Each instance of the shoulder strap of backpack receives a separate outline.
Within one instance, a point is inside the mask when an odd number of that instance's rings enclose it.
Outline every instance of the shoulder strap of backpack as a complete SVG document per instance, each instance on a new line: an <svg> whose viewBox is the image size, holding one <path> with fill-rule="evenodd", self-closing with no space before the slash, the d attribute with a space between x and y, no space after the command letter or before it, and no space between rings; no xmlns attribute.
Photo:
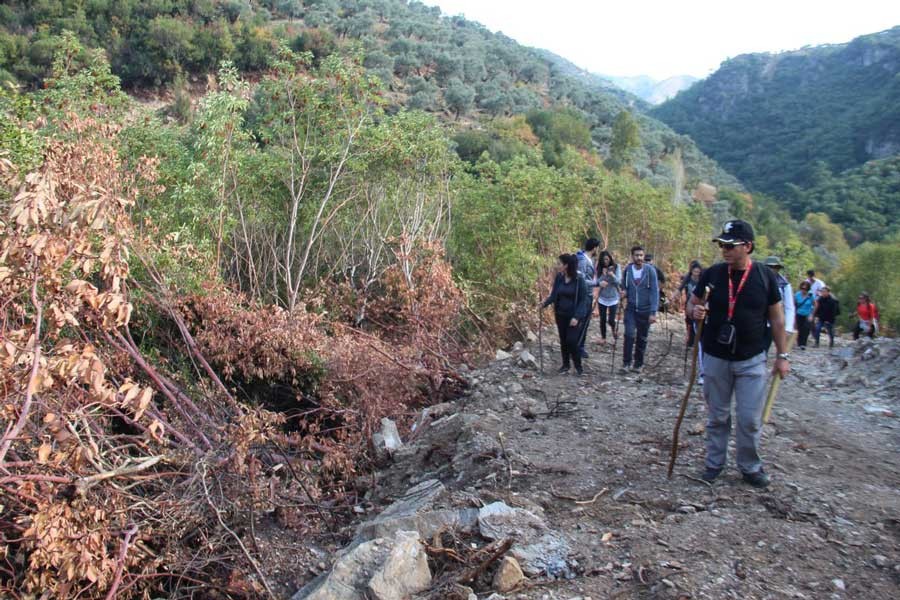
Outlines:
<svg viewBox="0 0 900 600"><path fill-rule="evenodd" d="M758 271L762 279L766 298L767 300L770 292L770 279L767 275L762 268L757 267L757 271ZM754 262L751 268L758 265L760 263Z"/></svg>

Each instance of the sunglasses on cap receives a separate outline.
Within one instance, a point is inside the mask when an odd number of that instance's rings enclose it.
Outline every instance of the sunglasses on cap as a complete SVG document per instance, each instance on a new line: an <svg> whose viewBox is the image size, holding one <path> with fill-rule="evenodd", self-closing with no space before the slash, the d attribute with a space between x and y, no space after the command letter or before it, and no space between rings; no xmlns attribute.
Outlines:
<svg viewBox="0 0 900 600"><path fill-rule="evenodd" d="M718 245L721 249L728 250L733 250L737 246L746 245L746 242L739 242L731 243L719 242Z"/></svg>

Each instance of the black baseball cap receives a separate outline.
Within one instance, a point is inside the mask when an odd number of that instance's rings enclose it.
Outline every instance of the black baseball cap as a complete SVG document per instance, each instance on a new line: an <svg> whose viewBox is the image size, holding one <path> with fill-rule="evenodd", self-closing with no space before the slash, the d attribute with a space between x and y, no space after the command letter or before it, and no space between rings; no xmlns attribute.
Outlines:
<svg viewBox="0 0 900 600"><path fill-rule="evenodd" d="M737 219L724 222L722 231L713 241L725 243L746 242L754 242L754 234L752 226L748 223L742 220Z"/></svg>

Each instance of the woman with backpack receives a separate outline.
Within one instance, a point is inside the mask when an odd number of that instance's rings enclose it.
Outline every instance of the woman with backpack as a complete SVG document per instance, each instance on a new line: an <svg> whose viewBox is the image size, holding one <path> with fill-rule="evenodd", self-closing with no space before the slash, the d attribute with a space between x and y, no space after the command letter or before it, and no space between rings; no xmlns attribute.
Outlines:
<svg viewBox="0 0 900 600"><path fill-rule="evenodd" d="M613 337L617 337L616 324L616 314L620 298L621 276L621 268L615 263L613 255L605 250L600 253L597 271L598 276L597 285L599 289L598 306L600 318L601 338L601 344L606 342L608 324Z"/></svg>
<svg viewBox="0 0 900 600"><path fill-rule="evenodd" d="M579 376L583 374L582 359L579 347L585 320L592 307L593 297L588 283L578 269L578 258L572 254L561 254L559 258L559 271L556 275L550 295L543 303L542 308L553 304L555 317L561 346L562 362L559 373L567 373L570 369L570 361L574 363L576 372Z"/></svg>
<svg viewBox="0 0 900 600"><path fill-rule="evenodd" d="M800 283L798 292L795 295L795 303L796 329L798 333L798 346L801 350L805 350L810 332L813 317L812 316L816 308L816 302L815 298L811 292L811 284L806 280Z"/></svg>

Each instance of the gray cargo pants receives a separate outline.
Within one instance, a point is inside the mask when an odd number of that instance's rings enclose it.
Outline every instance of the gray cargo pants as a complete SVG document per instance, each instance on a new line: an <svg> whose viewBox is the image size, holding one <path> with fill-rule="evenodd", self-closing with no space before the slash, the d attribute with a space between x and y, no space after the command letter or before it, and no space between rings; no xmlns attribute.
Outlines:
<svg viewBox="0 0 900 600"><path fill-rule="evenodd" d="M766 370L765 353L756 356L743 361L730 361L704 354L703 365L705 382L703 388L708 410L708 418L706 428L706 466L713 469L723 469L727 460L727 451L731 427L731 397L735 396L737 466L742 473L755 473L763 467L759 452L762 423L762 412L765 400Z"/></svg>

